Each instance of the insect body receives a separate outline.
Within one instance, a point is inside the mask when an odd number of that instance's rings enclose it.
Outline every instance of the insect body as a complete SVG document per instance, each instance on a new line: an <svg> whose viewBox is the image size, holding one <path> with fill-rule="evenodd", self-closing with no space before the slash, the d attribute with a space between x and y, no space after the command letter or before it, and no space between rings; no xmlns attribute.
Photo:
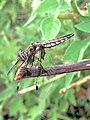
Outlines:
<svg viewBox="0 0 90 120"><path fill-rule="evenodd" d="M18 59L14 65L8 72L8 74L9 74L15 65L20 61L22 62L20 66L26 61L26 64L30 64L33 65L33 63L35 60L36 57L40 62L40 64L42 67L41 62L44 58L45 56L45 48L50 48L60 44L65 41L72 37L73 36L75 35L73 34L67 34L69 35L61 36L60 37L50 40L49 40L45 42L37 42L33 43L30 45L28 47L25 51L21 51L21 49L18 53ZM40 52L40 58L38 58L35 56L37 52Z"/></svg>

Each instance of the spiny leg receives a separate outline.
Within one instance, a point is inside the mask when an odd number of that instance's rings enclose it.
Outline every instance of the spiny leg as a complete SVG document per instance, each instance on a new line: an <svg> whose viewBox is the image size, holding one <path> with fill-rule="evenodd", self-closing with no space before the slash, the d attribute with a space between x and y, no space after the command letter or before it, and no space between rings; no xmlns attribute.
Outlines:
<svg viewBox="0 0 90 120"><path fill-rule="evenodd" d="M20 82L18 82L17 85L17 92L20 88Z"/></svg>
<svg viewBox="0 0 90 120"><path fill-rule="evenodd" d="M43 46L40 46L40 52L39 65L39 75L44 72L46 72L43 67L42 64L42 59L43 61L46 53L45 54L45 50Z"/></svg>
<svg viewBox="0 0 90 120"><path fill-rule="evenodd" d="M33 66L33 62L35 61L35 54L33 55L28 56L27 63L26 65L30 65Z"/></svg>
<svg viewBox="0 0 90 120"><path fill-rule="evenodd" d="M40 53L41 51L40 59L44 60L45 55L45 53L46 55L45 50L43 46L40 46Z"/></svg>
<svg viewBox="0 0 90 120"><path fill-rule="evenodd" d="M27 64L25 65L29 65L28 64L32 66L33 66L33 62L35 61L36 47L33 42L29 48L28 54L27 57L28 55L27 60Z"/></svg>
<svg viewBox="0 0 90 120"><path fill-rule="evenodd" d="M36 82L36 91L40 90L39 89L38 82Z"/></svg>

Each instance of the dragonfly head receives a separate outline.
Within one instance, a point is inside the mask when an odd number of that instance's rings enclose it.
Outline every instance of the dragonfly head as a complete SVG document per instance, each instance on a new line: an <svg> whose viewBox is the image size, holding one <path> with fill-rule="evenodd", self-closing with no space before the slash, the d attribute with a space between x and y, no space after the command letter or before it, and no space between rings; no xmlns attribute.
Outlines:
<svg viewBox="0 0 90 120"><path fill-rule="evenodd" d="M19 60L24 62L26 60L27 56L26 52L24 52L20 50L18 53L18 58Z"/></svg>
<svg viewBox="0 0 90 120"><path fill-rule="evenodd" d="M18 63L19 61L23 61L22 62L20 66L24 63L27 57L26 52L24 52L20 50L18 53L18 59L15 63L10 69L7 74L9 74L12 70Z"/></svg>

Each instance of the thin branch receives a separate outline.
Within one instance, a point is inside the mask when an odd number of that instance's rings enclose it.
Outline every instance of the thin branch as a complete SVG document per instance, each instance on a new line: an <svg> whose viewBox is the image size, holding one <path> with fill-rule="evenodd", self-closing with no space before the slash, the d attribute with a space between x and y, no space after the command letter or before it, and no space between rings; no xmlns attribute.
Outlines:
<svg viewBox="0 0 90 120"><path fill-rule="evenodd" d="M76 81L67 87L67 89L65 88L60 89L59 92L61 94L66 92L66 90L68 90L77 86L84 84L86 82L90 81L90 75L89 75L85 77L77 81ZM55 81L58 79L63 77L64 76L66 75L64 74L60 75L58 75L50 79L44 83L39 85L40 88L43 86ZM26 94L24 93L29 92L36 89L36 85L34 85L29 87L28 87L24 89L18 91L17 93L20 94Z"/></svg>
<svg viewBox="0 0 90 120"><path fill-rule="evenodd" d="M90 70L90 59L84 59L86 60L82 60L82 61L70 64L65 64L53 66L43 67L43 69L40 68L42 67L38 67L32 66L33 67L29 66L28 67L25 65L20 67L17 72L15 78L15 80L19 80L25 78L37 77L42 76L49 76L53 75L66 73L80 71L86 70Z"/></svg>
<svg viewBox="0 0 90 120"><path fill-rule="evenodd" d="M49 84L57 80L58 79L59 79L65 76L65 74L60 74L62 75L56 75L55 77L51 78L47 81L46 81L38 86L40 87L40 88L45 85ZM36 85L35 85L28 87L21 90L17 91L18 94L23 94L27 92L29 92L36 89Z"/></svg>
<svg viewBox="0 0 90 120"><path fill-rule="evenodd" d="M90 75L88 76L86 76L86 77L75 82L68 86L67 89L65 88L60 89L59 93L65 93L65 91L75 87L80 85L90 80Z"/></svg>
<svg viewBox="0 0 90 120"><path fill-rule="evenodd" d="M74 19L74 13L61 13L58 15L58 19Z"/></svg>

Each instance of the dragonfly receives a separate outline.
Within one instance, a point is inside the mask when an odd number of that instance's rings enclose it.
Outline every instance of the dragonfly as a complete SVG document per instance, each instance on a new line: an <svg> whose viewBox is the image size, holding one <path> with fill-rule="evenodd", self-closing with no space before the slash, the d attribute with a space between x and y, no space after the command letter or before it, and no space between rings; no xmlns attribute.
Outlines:
<svg viewBox="0 0 90 120"><path fill-rule="evenodd" d="M55 38L44 42L39 42L31 43L27 48L25 51L20 50L20 52L19 50L17 57L18 55L18 58L14 65L12 66L8 72L8 75L16 65L20 62L21 62L20 66L18 67L22 66L26 61L26 65L31 64L29 65L33 65L34 61L36 60L34 59L38 59L39 62L41 67L43 68L41 62L42 64L42 59L43 61L46 53L45 52L45 48L51 48L62 43L67 40L74 36L74 34L72 33L70 34L69 34ZM36 57L36 55L39 51L40 53L40 58Z"/></svg>

